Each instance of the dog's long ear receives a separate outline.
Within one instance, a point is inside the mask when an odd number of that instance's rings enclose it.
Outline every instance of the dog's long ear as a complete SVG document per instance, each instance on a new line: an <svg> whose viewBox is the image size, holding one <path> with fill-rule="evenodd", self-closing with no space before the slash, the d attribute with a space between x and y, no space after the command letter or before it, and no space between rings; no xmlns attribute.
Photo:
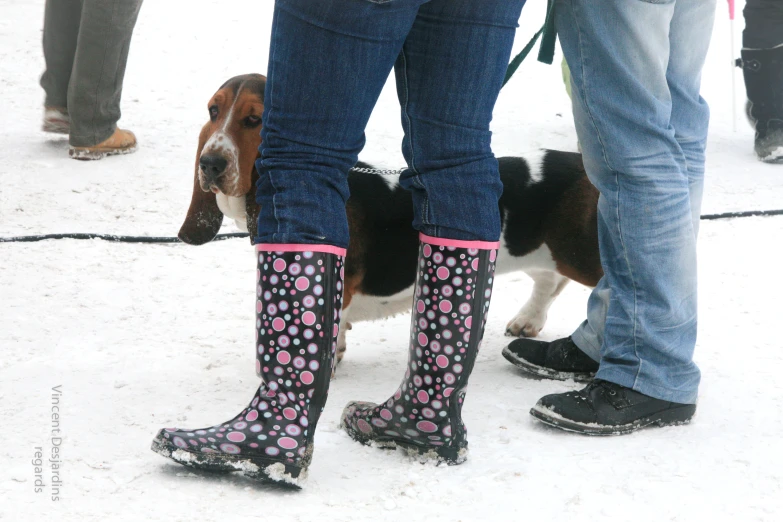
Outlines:
<svg viewBox="0 0 783 522"><path fill-rule="evenodd" d="M250 235L250 241L252 245L257 235L257 226L260 207L256 201L256 189L259 176L255 165L252 170L251 179L251 189L246 195L246 212L247 228Z"/></svg>
<svg viewBox="0 0 783 522"><path fill-rule="evenodd" d="M206 192L202 190L198 177L200 155L207 138L208 130L208 125L205 125L200 134L196 158L192 199L184 222L179 231L178 236L181 241L194 245L201 245L209 242L215 238L222 224L223 215L217 205L216 196L213 192Z"/></svg>

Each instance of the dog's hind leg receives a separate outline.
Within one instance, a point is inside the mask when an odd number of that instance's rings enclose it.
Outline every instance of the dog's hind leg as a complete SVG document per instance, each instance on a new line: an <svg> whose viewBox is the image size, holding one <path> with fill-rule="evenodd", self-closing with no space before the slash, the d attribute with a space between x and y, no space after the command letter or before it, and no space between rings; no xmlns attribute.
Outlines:
<svg viewBox="0 0 783 522"><path fill-rule="evenodd" d="M570 279L554 271L546 270L530 270L525 272L534 280L533 290L529 299L519 312L507 325L506 335L517 337L536 337L543 328L546 322L548 310L554 301L568 283Z"/></svg>
<svg viewBox="0 0 783 522"><path fill-rule="evenodd" d="M349 321L350 313L350 306L348 306L343 308L340 321L336 352L336 362L335 366L339 365L343 358L347 348L346 333L348 330L352 329L352 325Z"/></svg>

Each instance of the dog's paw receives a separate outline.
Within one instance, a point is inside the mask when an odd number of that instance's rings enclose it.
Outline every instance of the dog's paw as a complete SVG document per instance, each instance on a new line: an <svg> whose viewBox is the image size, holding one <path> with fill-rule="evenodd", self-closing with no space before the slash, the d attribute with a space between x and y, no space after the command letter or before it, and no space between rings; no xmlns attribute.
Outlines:
<svg viewBox="0 0 783 522"><path fill-rule="evenodd" d="M336 369L339 365L343 359L347 348L347 343L345 334L346 330L351 330L351 324L347 322L347 327L341 328L338 337L335 358L335 362L334 366L335 370L333 370L332 374L332 378L334 378Z"/></svg>
<svg viewBox="0 0 783 522"><path fill-rule="evenodd" d="M345 346L342 346L342 352L338 346L337 352L335 356L335 361L332 370L331 375L331 379L334 379L336 375L336 372L341 362L344 355L345 350Z"/></svg>
<svg viewBox="0 0 783 522"><path fill-rule="evenodd" d="M338 339L338 343L336 351L336 356L335 369L341 363L344 357L346 350L346 344L341 344ZM334 377L334 372L332 376Z"/></svg>
<svg viewBox="0 0 783 522"><path fill-rule="evenodd" d="M506 329L506 335L514 337L537 337L545 325L546 320L546 316L536 315L531 315L520 313L509 322Z"/></svg>

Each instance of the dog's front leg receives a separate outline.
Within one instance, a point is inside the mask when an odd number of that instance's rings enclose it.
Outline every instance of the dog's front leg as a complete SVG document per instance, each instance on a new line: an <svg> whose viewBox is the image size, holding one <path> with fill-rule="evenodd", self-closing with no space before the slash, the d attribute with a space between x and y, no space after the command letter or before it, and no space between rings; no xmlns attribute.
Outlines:
<svg viewBox="0 0 783 522"><path fill-rule="evenodd" d="M534 281L533 291L529 299L519 312L507 325L506 334L515 337L536 337L543 328L546 322L548 310L556 298L567 284L569 279L554 271L546 270L531 270L526 272Z"/></svg>

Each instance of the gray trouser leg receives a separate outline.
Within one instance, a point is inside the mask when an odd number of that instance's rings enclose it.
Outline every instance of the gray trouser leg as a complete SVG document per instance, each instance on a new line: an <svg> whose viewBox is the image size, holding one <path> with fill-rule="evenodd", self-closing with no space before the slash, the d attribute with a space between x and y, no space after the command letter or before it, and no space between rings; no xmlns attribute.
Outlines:
<svg viewBox="0 0 783 522"><path fill-rule="evenodd" d="M90 146L98 144L111 136L121 115L120 104L122 85L132 34L143 0L82 0L79 34L67 96L71 124L70 141L71 146Z"/></svg>
<svg viewBox="0 0 783 522"><path fill-rule="evenodd" d="M82 0L46 0L43 39L43 49L46 66L46 70L42 76L40 82L45 92L45 106L52 107L67 107L67 96L77 44L82 8Z"/></svg>

